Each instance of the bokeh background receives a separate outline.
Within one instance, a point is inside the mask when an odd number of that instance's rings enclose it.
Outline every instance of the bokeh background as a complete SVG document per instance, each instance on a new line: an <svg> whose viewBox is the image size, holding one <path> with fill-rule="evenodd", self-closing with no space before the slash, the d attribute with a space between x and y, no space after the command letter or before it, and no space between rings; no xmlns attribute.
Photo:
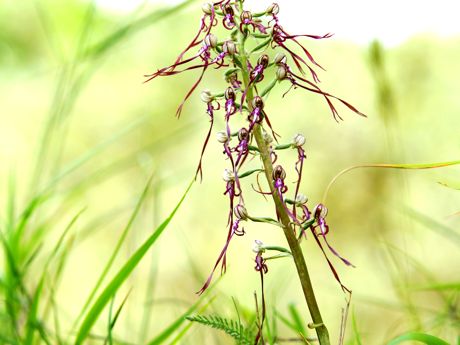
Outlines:
<svg viewBox="0 0 460 345"><path fill-rule="evenodd" d="M73 0L7 1L0 2L0 152L1 230L3 234L24 215L31 199L46 191L16 245L25 291L34 292L44 269L48 270L39 317L51 334L59 334L63 344L72 342L72 326L107 263L132 216L147 181L152 176L151 186L103 284L111 277L173 209L193 177L209 122L197 93L186 105L180 121L173 114L198 74L194 72L143 84L143 76L171 63L196 32L201 14L199 2L173 3L88 2ZM350 166L368 163L429 163L457 160L460 156L460 36L445 29L437 31L436 23L451 23L454 10L445 8L445 13L431 13L430 26L401 31L412 24L408 18L416 15L412 6L388 12L367 6L316 8L280 0L281 17L292 32L315 34L337 31L333 39L305 43L325 69L320 75L324 89L349 101L369 116L363 119L341 106L342 123L335 122L322 98L296 90L283 97L283 87L271 93L268 108L274 126L286 142L299 132L307 137L303 191L313 206L320 201L327 185L338 172ZM336 249L357 266L351 269L332 259L342 279L353 292L345 342L358 344L358 332L363 344L382 344L405 331L424 331L455 343L460 327L460 233L460 167L424 170L357 169L341 176L328 195L330 239ZM113 331L117 343L141 344L153 338L198 300L195 293L206 279L226 239L227 203L221 174L226 165L219 144L212 140L204 159L203 183L196 183L173 221L115 298L116 306L130 293ZM253 268L252 242L258 238L266 243L284 245L283 235L275 227L246 224L246 235L231 242L228 270L212 292L213 301L203 313L237 318L234 300L242 311L254 311L254 291L259 292L259 277ZM314 241L308 239L303 246L323 316L336 343L339 333L345 298ZM266 297L271 318L289 315L290 304L306 315L306 308L292 263L286 259L270 261L266 282ZM194 324L178 342L182 344L231 344L231 337ZM251 214L274 217L272 205L254 192L246 201ZM70 221L81 212L65 239L65 246L57 254L60 264L45 265L55 245ZM217 92L224 86L220 71L212 71L201 85ZM94 327L90 343L103 343L108 321L104 315ZM295 153L287 153L281 158L293 183ZM2 283L1 317L7 325L7 288ZM7 276L8 253L3 246L1 279ZM279 331L285 338L297 336L280 320ZM387 17L388 31L377 28L379 20L394 13L394 23ZM266 4L253 1L249 5L261 11ZM363 18L361 30L345 29L356 28L356 17ZM214 130L223 128L223 118L218 118ZM335 21L349 10L348 21ZM353 40L354 32L366 33Z"/></svg>

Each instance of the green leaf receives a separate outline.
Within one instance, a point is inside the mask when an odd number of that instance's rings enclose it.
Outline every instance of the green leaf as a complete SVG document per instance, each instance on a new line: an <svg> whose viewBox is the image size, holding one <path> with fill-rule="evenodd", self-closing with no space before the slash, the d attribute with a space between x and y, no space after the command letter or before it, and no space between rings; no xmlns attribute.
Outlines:
<svg viewBox="0 0 460 345"><path fill-rule="evenodd" d="M254 342L254 335L251 329L245 328L243 325L236 321L227 319L216 315L207 316L201 315L196 315L192 316L187 316L187 320L194 322L197 322L206 326L223 331L232 337L238 345L252 345Z"/></svg>
<svg viewBox="0 0 460 345"><path fill-rule="evenodd" d="M396 345L411 340L421 342L427 345L449 345L447 342L441 339L434 336L422 333L409 332L409 333L404 334L390 341L387 345Z"/></svg>
<svg viewBox="0 0 460 345"><path fill-rule="evenodd" d="M75 344L80 345L85 340L94 324L97 320L105 307L110 300L124 282L136 267L147 252L156 242L157 240L169 224L184 200L194 182L192 181L179 202L169 216L137 250L130 258L106 287L102 292L86 315L77 334Z"/></svg>

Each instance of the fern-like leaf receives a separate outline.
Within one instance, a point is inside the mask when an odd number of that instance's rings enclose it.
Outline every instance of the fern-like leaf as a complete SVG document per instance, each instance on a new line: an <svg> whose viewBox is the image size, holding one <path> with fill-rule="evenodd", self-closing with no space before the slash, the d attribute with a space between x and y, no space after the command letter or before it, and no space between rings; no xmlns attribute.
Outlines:
<svg viewBox="0 0 460 345"><path fill-rule="evenodd" d="M234 339L238 345L253 345L254 341L254 334L253 330L245 328L240 322L224 318L217 315L206 316L202 315L196 315L192 316L186 316L187 320L199 323L209 327L223 331Z"/></svg>

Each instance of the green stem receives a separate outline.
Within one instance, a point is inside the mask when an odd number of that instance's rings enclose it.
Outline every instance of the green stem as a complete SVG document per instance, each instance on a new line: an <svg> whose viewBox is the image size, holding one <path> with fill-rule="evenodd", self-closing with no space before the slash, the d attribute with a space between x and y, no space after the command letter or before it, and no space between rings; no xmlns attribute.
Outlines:
<svg viewBox="0 0 460 345"><path fill-rule="evenodd" d="M270 188L274 203L281 222L284 233L292 254L305 298L314 324L318 326L315 328L320 345L330 345L328 330L324 324L321 315L315 296L313 288L309 274L299 241L297 239L288 214L283 203L274 186L272 177L273 167L268 147L263 137L261 125L255 125L253 134L257 144L264 167L265 175ZM243 67L241 71L243 79L244 87L248 88L247 97L247 102L250 112L252 109L252 100L254 97L253 88L249 86L249 74L246 68L248 56L244 48L244 37L240 33L239 38L241 63ZM242 3L240 0L240 8L242 11Z"/></svg>
<svg viewBox="0 0 460 345"><path fill-rule="evenodd" d="M266 178L270 186L270 188L277 212L280 218L285 236L290 248L292 255L302 287L303 292L314 324L321 325L315 328L319 341L321 345L330 345L328 331L323 322L321 315L315 296L313 288L302 250L291 225L290 219L282 202L274 186L272 177L273 167L268 148L264 140L260 126L254 127L254 136L260 151L260 155L262 159L265 171ZM248 102L253 98L248 94Z"/></svg>

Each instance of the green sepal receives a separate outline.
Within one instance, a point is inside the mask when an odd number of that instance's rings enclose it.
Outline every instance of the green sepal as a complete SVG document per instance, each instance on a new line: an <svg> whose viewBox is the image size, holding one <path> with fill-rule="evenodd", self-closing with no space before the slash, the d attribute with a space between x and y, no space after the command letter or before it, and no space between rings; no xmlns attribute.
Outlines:
<svg viewBox="0 0 460 345"><path fill-rule="evenodd" d="M307 222L302 223L302 228L305 229L309 228L310 227L315 223L315 219L313 218L310 219L306 221Z"/></svg>
<svg viewBox="0 0 460 345"><path fill-rule="evenodd" d="M260 50L261 50L269 45L272 40L272 38L270 37L261 43L251 50L249 54L252 54Z"/></svg>
<svg viewBox="0 0 460 345"><path fill-rule="evenodd" d="M251 35L256 38L265 38L273 36L269 34L264 34L252 33Z"/></svg>
<svg viewBox="0 0 460 345"><path fill-rule="evenodd" d="M237 72L241 69L237 68L231 68L227 70L226 70L224 75L226 76L224 77L228 77L231 74L235 72Z"/></svg>
<svg viewBox="0 0 460 345"><path fill-rule="evenodd" d="M275 220L271 218L265 217L254 217L248 216L248 220L249 219L254 222L261 223L265 223L282 227L282 224Z"/></svg>
<svg viewBox="0 0 460 345"><path fill-rule="evenodd" d="M260 96L263 97L265 97L275 86L277 82L277 79L276 78L261 92Z"/></svg>
<svg viewBox="0 0 460 345"><path fill-rule="evenodd" d="M279 145L275 146L275 150L282 150L287 149L292 147L292 144L281 144L283 145Z"/></svg>
<svg viewBox="0 0 460 345"><path fill-rule="evenodd" d="M251 151L253 151L260 152L259 148L255 146L251 145L248 145L248 149Z"/></svg>
<svg viewBox="0 0 460 345"><path fill-rule="evenodd" d="M262 246L263 249L268 250L278 251L279 252L291 254L290 250L289 250L286 248L278 246Z"/></svg>
<svg viewBox="0 0 460 345"><path fill-rule="evenodd" d="M252 17L256 17L254 18L266 16L268 14L265 12L259 12L257 13L252 13Z"/></svg>
<svg viewBox="0 0 460 345"><path fill-rule="evenodd" d="M257 172L261 172L265 171L262 169L255 169L253 170L252 170L245 172L241 174L238 174L238 178L243 178L249 176L254 173Z"/></svg>

